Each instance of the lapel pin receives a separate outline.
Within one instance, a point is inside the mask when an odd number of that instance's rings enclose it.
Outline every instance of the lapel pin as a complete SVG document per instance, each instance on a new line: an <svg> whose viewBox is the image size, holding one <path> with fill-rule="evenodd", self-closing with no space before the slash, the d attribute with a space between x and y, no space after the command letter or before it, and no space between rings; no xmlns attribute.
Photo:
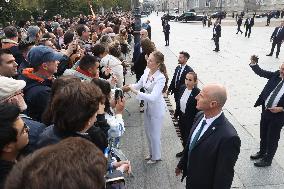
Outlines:
<svg viewBox="0 0 284 189"><path fill-rule="evenodd" d="M212 127L212 130L215 130L215 127Z"/></svg>

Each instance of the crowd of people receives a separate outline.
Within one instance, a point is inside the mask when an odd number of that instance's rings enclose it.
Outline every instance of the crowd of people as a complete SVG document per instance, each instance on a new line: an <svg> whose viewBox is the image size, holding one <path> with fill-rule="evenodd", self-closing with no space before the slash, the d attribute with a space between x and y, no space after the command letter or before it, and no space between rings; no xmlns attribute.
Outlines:
<svg viewBox="0 0 284 189"><path fill-rule="evenodd" d="M112 147L118 148L120 138L125 132L123 113L125 109L125 100L122 89L126 91L140 86L125 85L125 77L131 65L130 53L134 46L134 35L141 36L141 42L137 43L136 51L132 61L136 64L132 69L138 74L137 82L142 76L147 65L151 59L150 73L155 74L163 62L163 54L156 50L154 43L148 37L151 30L150 22L145 22L141 31L135 31L135 19L130 12L111 13L104 16L98 15L87 16L81 15L75 18L69 19L63 18L59 15L55 16L53 20L38 20L37 22L23 21L4 27L4 36L1 41L0 58L0 175L0 188L10 189L15 188L80 188L110 188L116 186L122 175L131 173L131 165L129 161L122 160L110 151ZM147 104L154 100L155 96L145 92L137 95ZM153 163L160 158L158 153L148 160ZM159 142L154 141L152 145L159 149ZM166 74L166 70L163 66L160 71ZM145 55L149 57L148 61Z"/></svg>
<svg viewBox="0 0 284 189"><path fill-rule="evenodd" d="M151 39L151 27L149 19L141 25L141 29L137 30L137 23L132 14L127 12L109 13L105 15L80 16L70 19L62 18L59 14L49 21L39 20L35 23L21 21L15 25L10 25L4 28L4 37L1 41L0 62L0 189L37 188L103 188L124 187L123 175L131 173L131 161L120 159L111 148L119 148L120 139L126 131L123 115L126 103L124 93L131 93L139 102L140 112L144 112L144 126L148 147L148 153L145 159L148 165L159 163L162 159L161 146L161 132L166 109L164 95L174 95L176 109L174 113L181 135L183 150L175 155L181 158L175 170L177 176L182 174L182 181L186 176L186 188L206 189L213 188L230 188L234 177L234 167L240 152L241 140L233 126L226 117L222 109L227 100L227 92L225 87L219 84L205 85L202 89L198 89L198 74L188 65L190 54L184 51L179 52L178 65L170 82L167 72L164 55L157 49L155 44ZM262 106L260 151L250 157L254 160L259 160L254 166L263 167L270 166L277 149L281 129L283 125L284 89L283 81L284 75L284 64L274 73L263 70L257 65L258 57L252 56L250 66L255 73L269 80L255 106ZM219 52L219 39L221 35L221 20L217 19L213 29L213 37L216 47L214 51ZM170 25L165 19L162 24L167 47L169 45ZM284 38L283 22L274 32L271 39ZM136 73L136 83L127 84L125 78L128 72ZM271 55L275 46L279 47L278 40L273 43ZM246 25L250 25L251 19L247 17ZM250 37L250 28L246 32Z"/></svg>

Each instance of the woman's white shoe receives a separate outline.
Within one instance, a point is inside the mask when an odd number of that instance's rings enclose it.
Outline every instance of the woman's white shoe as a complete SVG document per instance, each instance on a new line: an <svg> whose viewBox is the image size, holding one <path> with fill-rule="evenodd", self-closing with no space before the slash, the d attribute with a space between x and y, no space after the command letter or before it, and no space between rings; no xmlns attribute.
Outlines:
<svg viewBox="0 0 284 189"><path fill-rule="evenodd" d="M149 155L145 157L145 160L151 160L152 156L150 155Z"/></svg>
<svg viewBox="0 0 284 189"><path fill-rule="evenodd" d="M147 161L147 164L154 164L158 162L157 160L153 160L149 159L151 160Z"/></svg>

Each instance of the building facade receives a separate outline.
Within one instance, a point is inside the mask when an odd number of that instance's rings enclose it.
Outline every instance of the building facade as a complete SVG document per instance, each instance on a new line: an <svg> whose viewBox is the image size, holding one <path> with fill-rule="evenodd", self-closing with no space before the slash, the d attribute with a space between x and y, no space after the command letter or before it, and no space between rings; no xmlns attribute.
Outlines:
<svg viewBox="0 0 284 189"><path fill-rule="evenodd" d="M222 10L222 11L226 11L228 13L245 11L243 12L258 12L256 13L264 12L272 10L283 10L284 8L284 0L156 0L156 5L158 4L159 6L155 6L161 11L174 11L175 9L179 9L179 12L188 11L192 9L199 13L210 13Z"/></svg>

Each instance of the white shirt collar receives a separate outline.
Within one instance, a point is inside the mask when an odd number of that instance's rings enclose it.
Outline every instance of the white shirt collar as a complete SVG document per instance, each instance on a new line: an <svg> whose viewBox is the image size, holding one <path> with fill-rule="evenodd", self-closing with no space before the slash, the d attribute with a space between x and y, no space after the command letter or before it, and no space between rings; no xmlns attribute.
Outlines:
<svg viewBox="0 0 284 189"><path fill-rule="evenodd" d="M207 125L211 125L218 117L220 117L223 112L222 110L219 114L211 118L207 119L205 118L205 114L202 120L205 120Z"/></svg>

